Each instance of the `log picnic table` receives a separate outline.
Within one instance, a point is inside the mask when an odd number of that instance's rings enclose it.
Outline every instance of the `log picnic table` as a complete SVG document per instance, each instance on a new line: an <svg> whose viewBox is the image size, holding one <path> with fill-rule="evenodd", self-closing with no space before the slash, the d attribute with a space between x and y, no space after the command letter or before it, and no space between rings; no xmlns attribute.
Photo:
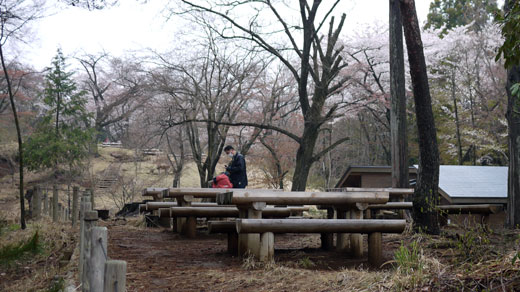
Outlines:
<svg viewBox="0 0 520 292"><path fill-rule="evenodd" d="M402 232L406 223L405 220L363 220L363 211L367 209L370 204L383 204L388 202L390 196L389 192L380 190L370 191L361 190L338 192L280 192L237 190L233 189L228 192L217 194L217 203L223 205L236 205L239 210L239 219L235 222L238 235L238 255L244 255L249 253L262 261L271 260L274 254L274 232L287 232L322 233L322 248L329 249L332 244L333 233L338 233L338 249L345 248L350 235L350 245L355 257L360 258L363 254L363 248L362 233L369 233L369 250L370 264L381 262L381 232ZM338 219L262 219L262 213L267 204L280 205L322 205L332 206L338 214ZM244 222L248 224L258 224L264 227L258 229L239 228ZM326 227L335 225L336 229ZM296 226L305 226L300 228Z"/></svg>
<svg viewBox="0 0 520 292"><path fill-rule="evenodd" d="M395 200L398 202L388 202L388 204L379 204L378 203L379 207L371 207L365 210L365 218L369 219L372 218L372 210L399 210L399 216L401 219L405 219L404 210L407 209L413 208L406 201L405 203L405 198L414 194L414 188L368 188L348 187L345 188L332 188L327 191L340 192L344 191L349 192L353 191L366 192L388 192L390 198ZM321 206L318 208L323 209L330 210L330 206ZM397 204L399 203L403 203L403 205Z"/></svg>
<svg viewBox="0 0 520 292"><path fill-rule="evenodd" d="M175 203L175 202L164 202L165 197L166 198L177 200L176 201L176 206L181 207L190 207L194 206L205 207L212 207L211 203L203 203L195 202L195 198L207 198L216 199L217 195L231 191L230 189L214 188L161 188L153 187L151 188L145 188L142 192L142 196L152 196L156 204L157 203ZM190 236L194 234L194 227L196 224L196 217L192 216L186 217L174 217L173 229L174 231L181 232ZM161 225L164 226L169 226L170 218L164 217L160 217L158 212L159 208L157 208L151 212L158 217ZM252 192L261 191L281 192L282 190L251 189ZM149 208L154 208L152 204ZM297 210L293 208L293 212ZM186 227L187 224L191 227Z"/></svg>
<svg viewBox="0 0 520 292"><path fill-rule="evenodd" d="M165 198L176 198L182 196L192 196L195 198L216 198L217 194L229 192L232 189L226 188L164 188L153 187L149 188L145 188L142 192L142 196L151 196L156 202ZM261 191L282 192L282 190L270 189L248 189L248 191Z"/></svg>
<svg viewBox="0 0 520 292"><path fill-rule="evenodd" d="M196 234L196 226L197 218L238 218L240 213L238 208L234 206L197 207L183 207L173 206L175 207L163 208L158 209L159 218L173 218L178 221L181 218L186 218L185 224L179 225L174 225L175 231L182 235L184 235L188 238L195 238ZM264 218L286 218L290 217L294 210L290 208L271 207L263 210L262 214Z"/></svg>

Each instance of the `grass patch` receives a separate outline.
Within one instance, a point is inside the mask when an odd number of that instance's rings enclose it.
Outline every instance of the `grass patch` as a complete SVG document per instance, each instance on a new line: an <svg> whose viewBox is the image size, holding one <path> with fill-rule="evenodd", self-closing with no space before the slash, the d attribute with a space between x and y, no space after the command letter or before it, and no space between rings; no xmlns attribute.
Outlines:
<svg viewBox="0 0 520 292"><path fill-rule="evenodd" d="M317 265L308 257L303 257L305 258L300 259L299 264L302 268L309 269Z"/></svg>
<svg viewBox="0 0 520 292"><path fill-rule="evenodd" d="M41 251L42 246L38 231L36 231L32 237L27 241L22 241L18 243L12 244L7 245L1 248L0 249L0 262L5 263L9 263L14 260L20 259L28 253L35 254Z"/></svg>
<svg viewBox="0 0 520 292"><path fill-rule="evenodd" d="M394 254L394 259L398 266L401 272L408 273L412 273L415 271L422 271L423 267L423 263L421 261L421 256L420 249L417 242L412 241L409 248L402 243L398 250Z"/></svg>

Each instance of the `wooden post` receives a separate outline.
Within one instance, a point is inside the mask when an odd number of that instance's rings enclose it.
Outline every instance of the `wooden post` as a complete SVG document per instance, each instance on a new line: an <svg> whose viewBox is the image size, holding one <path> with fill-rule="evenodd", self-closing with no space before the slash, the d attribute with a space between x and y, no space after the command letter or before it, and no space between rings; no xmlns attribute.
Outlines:
<svg viewBox="0 0 520 292"><path fill-rule="evenodd" d="M63 221L63 207L61 203L58 203L58 221Z"/></svg>
<svg viewBox="0 0 520 292"><path fill-rule="evenodd" d="M260 238L259 259L261 262L265 262L270 261L274 259L274 233L270 232L266 232L261 234Z"/></svg>
<svg viewBox="0 0 520 292"><path fill-rule="evenodd" d="M238 235L235 230L235 232L228 232L227 235L228 240L227 241L227 252L233 255L237 255L238 251Z"/></svg>
<svg viewBox="0 0 520 292"><path fill-rule="evenodd" d="M32 219L33 217L33 190L31 189L27 189L26 191L25 198L28 202L28 208L26 211L26 215L30 218Z"/></svg>
<svg viewBox="0 0 520 292"><path fill-rule="evenodd" d="M33 189L33 219L35 220L39 220L41 217L41 192L40 187L36 185Z"/></svg>
<svg viewBox="0 0 520 292"><path fill-rule="evenodd" d="M361 258L363 255L363 238L362 234L356 233L354 233L350 235L350 248L353 253L354 258ZM350 211L351 217L351 219L363 219L363 212L355 208Z"/></svg>
<svg viewBox="0 0 520 292"><path fill-rule="evenodd" d="M260 259L260 233L252 234L251 233L246 235L246 241L247 249L246 253L248 252L253 255L256 259ZM248 218L251 219L262 219L262 211L256 210L252 209L254 208L249 208L247 212L248 212Z"/></svg>
<svg viewBox="0 0 520 292"><path fill-rule="evenodd" d="M192 216L188 217L187 218L185 228L186 229L185 234L187 238L195 238L196 236L196 226L197 222L196 217Z"/></svg>
<svg viewBox="0 0 520 292"><path fill-rule="evenodd" d="M334 234L332 233L321 233L321 248L325 250L330 250L333 248L334 242L333 244L334 238ZM327 208L327 219L333 219L334 217L334 209L330 208Z"/></svg>
<svg viewBox="0 0 520 292"><path fill-rule="evenodd" d="M178 218L177 217L173 217L172 220L172 232L176 233L179 232L177 222Z"/></svg>
<svg viewBox="0 0 520 292"><path fill-rule="evenodd" d="M91 200L91 207L93 211L95 208L95 198L93 189L86 189L86 193L87 191L89 195Z"/></svg>
<svg viewBox="0 0 520 292"><path fill-rule="evenodd" d="M58 222L59 211L58 206L58 188L56 184L54 184L53 187L52 207L52 214L53 222Z"/></svg>
<svg viewBox="0 0 520 292"><path fill-rule="evenodd" d="M85 212L87 212L90 208L90 200L85 200L86 197L83 197L82 200L80 208L81 212L80 213L80 241L79 245L80 249L79 266L78 271L79 269L79 279L80 283L83 283L83 273L84 263L85 241Z"/></svg>
<svg viewBox="0 0 520 292"><path fill-rule="evenodd" d="M244 256L247 252L247 234L238 234L238 256ZM240 208L239 211L239 218L247 218L247 209L244 209Z"/></svg>
<svg viewBox="0 0 520 292"><path fill-rule="evenodd" d="M337 236L336 249L341 251L345 251L349 249L349 244L350 238L348 233L339 233L335 236ZM350 212L347 211L342 209L338 209L337 211L336 209L337 219L345 219L350 218Z"/></svg>
<svg viewBox="0 0 520 292"><path fill-rule="evenodd" d="M368 238L368 261L370 266L378 268L382 263L382 233L376 232L374 233L369 233Z"/></svg>
<svg viewBox="0 0 520 292"><path fill-rule="evenodd" d="M72 226L75 226L78 218L78 202L79 188L78 186L74 186L73 189L73 193L72 212Z"/></svg>
<svg viewBox="0 0 520 292"><path fill-rule="evenodd" d="M99 291L103 291L104 277L104 273L105 265L107 258L107 227L93 227L91 231L91 252L89 262L89 275L90 291L94 292Z"/></svg>
<svg viewBox="0 0 520 292"><path fill-rule="evenodd" d="M49 200L47 192L45 192L45 194L43 196L43 214L47 216L51 215L50 214L49 209Z"/></svg>
<svg viewBox="0 0 520 292"><path fill-rule="evenodd" d="M186 223L187 219L184 217L176 217L176 222L177 226L176 229L179 234L186 234L187 230L186 227ZM192 198L188 196L184 196L186 197L178 197L176 198L178 205L183 207L186 206L191 206L191 200Z"/></svg>
<svg viewBox="0 0 520 292"><path fill-rule="evenodd" d="M125 261L117 260L108 260L105 265L104 286L104 292L122 292L126 291L126 274L127 266Z"/></svg>
<svg viewBox="0 0 520 292"><path fill-rule="evenodd" d="M89 275L92 269L89 265L91 252L92 242L92 235L91 230L95 225L97 220L98 220L96 211L86 211L84 217L84 242L83 249L84 247L83 257L83 266L82 273L83 271L82 280L83 278L82 286L82 292L87 292L92 291L89 284Z"/></svg>

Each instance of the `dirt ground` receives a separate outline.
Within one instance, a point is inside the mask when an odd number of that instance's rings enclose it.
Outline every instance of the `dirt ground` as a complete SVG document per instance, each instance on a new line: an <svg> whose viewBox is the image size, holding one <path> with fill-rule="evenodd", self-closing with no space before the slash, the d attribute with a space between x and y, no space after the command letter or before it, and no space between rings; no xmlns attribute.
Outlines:
<svg viewBox="0 0 520 292"><path fill-rule="evenodd" d="M109 226L109 257L127 261L128 266L127 277L127 291L334 291L331 286L317 287L316 276L334 281L338 273L346 268L354 269L366 264L366 258L359 260L350 258L348 254L331 251L327 252L319 249L320 242L318 234L291 234L275 236L275 264L291 270L286 277L273 277L263 269L248 269L242 259L226 253L227 241L225 235L208 235L201 229L196 239L186 239L165 229L152 228L137 230L129 230L124 226ZM391 260L394 250L400 245L399 236L387 235L384 239L385 244L384 248L385 258ZM317 281L321 284L327 281Z"/></svg>

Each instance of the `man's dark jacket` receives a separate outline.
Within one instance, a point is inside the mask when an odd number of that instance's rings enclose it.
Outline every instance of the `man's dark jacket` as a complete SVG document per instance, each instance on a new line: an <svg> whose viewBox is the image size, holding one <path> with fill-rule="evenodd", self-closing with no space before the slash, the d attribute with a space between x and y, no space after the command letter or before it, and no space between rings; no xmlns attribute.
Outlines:
<svg viewBox="0 0 520 292"><path fill-rule="evenodd" d="M247 174L246 167L246 163L243 155L237 152L234 156L231 163L226 169L230 174L230 178L232 185L233 183L233 188L245 188L248 184Z"/></svg>

